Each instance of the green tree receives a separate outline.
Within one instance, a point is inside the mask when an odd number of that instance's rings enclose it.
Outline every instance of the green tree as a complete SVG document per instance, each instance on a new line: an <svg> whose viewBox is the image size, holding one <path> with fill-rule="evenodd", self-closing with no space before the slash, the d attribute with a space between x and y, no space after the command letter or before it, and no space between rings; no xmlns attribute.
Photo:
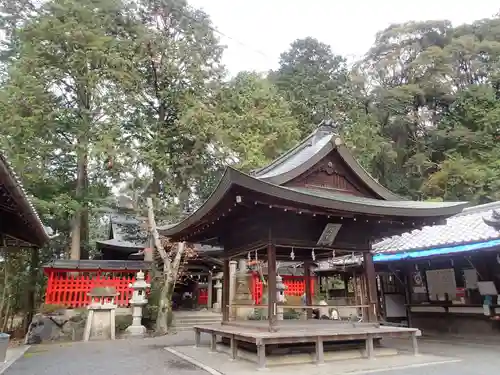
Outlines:
<svg viewBox="0 0 500 375"><path fill-rule="evenodd" d="M179 198L182 210L188 207L191 196L190 187L196 184L198 176L203 174L205 158L216 132L204 124L193 120L199 108L207 104L224 71L220 61L223 50L214 31L209 17L203 12L189 6L185 0L141 0L137 2L140 11L137 16L140 26L135 29L134 81L132 81L128 99L134 109L130 120L129 129L136 136L137 162L151 173L152 182L146 194L153 194L162 197L163 207L175 205Z"/></svg>
<svg viewBox="0 0 500 375"><path fill-rule="evenodd" d="M12 24L16 29L8 33L16 38L15 55L8 67L8 76L0 98L0 114L4 148L9 151L18 169L24 171L23 177L36 194L44 212L64 220L71 215L71 259L80 259L80 244L88 248L88 218L91 201L108 194L108 178L114 176L103 166L105 157L120 152L121 125L124 115L123 96L116 82L127 76L129 60L124 58L129 43L124 36L123 4L116 0L54 0L45 3L21 21ZM113 173L119 170L116 164Z"/></svg>
<svg viewBox="0 0 500 375"><path fill-rule="evenodd" d="M499 199L500 177L500 147L498 143L500 132L498 125L500 120L500 103L493 88L488 85L473 85L459 93L457 98L436 128L429 133L428 149L433 151L429 158L434 162L429 175L423 186L423 192L432 197L439 197L449 200L466 200L481 203Z"/></svg>
<svg viewBox="0 0 500 375"><path fill-rule="evenodd" d="M295 40L287 51L281 54L279 67L277 71L270 73L270 78L277 87L282 95L289 101L294 115L301 125L303 134L309 133L316 125L326 118L337 120L343 120L348 106L348 87L349 77L345 59L338 55L334 54L329 46L311 37Z"/></svg>

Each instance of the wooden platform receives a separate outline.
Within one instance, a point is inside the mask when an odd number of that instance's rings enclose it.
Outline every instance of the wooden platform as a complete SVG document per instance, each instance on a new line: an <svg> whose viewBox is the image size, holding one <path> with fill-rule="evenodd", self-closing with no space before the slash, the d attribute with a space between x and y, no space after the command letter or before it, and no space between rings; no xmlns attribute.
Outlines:
<svg viewBox="0 0 500 375"><path fill-rule="evenodd" d="M266 365L266 345L314 343L316 350L316 363L321 365L324 361L324 343L352 341L365 341L367 358L374 358L374 340L386 337L411 337L414 355L418 354L417 337L422 334L418 329L414 328L391 327L383 326L373 323L354 323L338 321L316 320L299 321L293 320L279 321L278 332L268 332L263 329L268 325L268 321L256 321L234 322L212 325L199 325L194 327L196 347L200 345L200 334L205 333L211 335L210 351L217 351L217 337L229 339L231 348L231 359L237 359L238 344L241 342L255 345L257 350L258 366L263 369Z"/></svg>

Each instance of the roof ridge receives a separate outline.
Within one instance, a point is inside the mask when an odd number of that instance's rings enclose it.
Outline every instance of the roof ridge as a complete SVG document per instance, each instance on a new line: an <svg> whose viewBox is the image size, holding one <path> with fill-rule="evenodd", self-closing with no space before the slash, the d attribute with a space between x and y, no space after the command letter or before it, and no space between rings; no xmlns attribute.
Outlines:
<svg viewBox="0 0 500 375"><path fill-rule="evenodd" d="M0 149L0 161L6 168L8 172L11 176L13 181L17 186L21 193L24 197L30 209L32 214L44 233L46 241L50 239L49 236L48 228L52 229L44 225L32 201L33 195L27 193L20 179L14 169L10 164L3 149Z"/></svg>
<svg viewBox="0 0 500 375"><path fill-rule="evenodd" d="M271 169L276 167L281 164L288 159L293 155L307 147L310 147L314 145L313 140L315 136L323 131L327 131L332 135L330 136L338 135L338 131L336 131L336 127L332 120L323 120L318 125L308 136L304 138L300 141L293 147L284 153L282 154L265 166L251 171L251 175L255 176L259 174L264 174Z"/></svg>
<svg viewBox="0 0 500 375"><path fill-rule="evenodd" d="M500 201L493 201L495 202L490 202L485 204L468 207L464 208L463 211L451 217L451 218L463 216L482 212L486 212L490 210L493 210L497 208L500 209Z"/></svg>

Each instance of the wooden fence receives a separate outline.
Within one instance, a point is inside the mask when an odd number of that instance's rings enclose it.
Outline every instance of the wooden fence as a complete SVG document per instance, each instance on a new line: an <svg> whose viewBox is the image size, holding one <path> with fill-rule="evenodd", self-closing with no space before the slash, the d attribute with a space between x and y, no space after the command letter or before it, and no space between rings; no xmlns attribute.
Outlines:
<svg viewBox="0 0 500 375"><path fill-rule="evenodd" d="M285 292L285 296L302 296L305 292L305 276L300 276L282 275L283 283L286 287ZM252 278L251 286L251 290L252 296L256 304L262 304L263 288L263 284L261 280L258 275L254 274ZM314 294L316 277L310 275L311 294Z"/></svg>
<svg viewBox="0 0 500 375"><path fill-rule="evenodd" d="M132 289L128 286L135 281L135 271L122 272L110 272L96 271L78 272L66 270L45 270L48 277L47 286L45 296L45 304L50 305L63 305L69 308L77 308L87 306L90 302L90 298L87 294L92 288L105 286L115 288L118 294L116 298L116 304L120 307L125 307L129 305L129 301L132 295ZM149 274L145 276L149 281Z"/></svg>

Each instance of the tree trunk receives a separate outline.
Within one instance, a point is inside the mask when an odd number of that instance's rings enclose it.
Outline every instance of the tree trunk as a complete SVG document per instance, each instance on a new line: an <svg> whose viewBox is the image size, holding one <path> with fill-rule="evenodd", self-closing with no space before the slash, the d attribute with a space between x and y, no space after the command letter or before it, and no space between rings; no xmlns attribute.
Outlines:
<svg viewBox="0 0 500 375"><path fill-rule="evenodd" d="M11 313L11 298L9 298L6 309L5 310L4 318L2 326L2 331L5 332L7 331L9 320Z"/></svg>
<svg viewBox="0 0 500 375"><path fill-rule="evenodd" d="M9 274L8 270L9 262L8 253L5 249L3 252L4 260L4 273L3 288L2 295L0 301L0 319L4 316L3 311L4 313L5 304L7 300L9 291Z"/></svg>
<svg viewBox="0 0 500 375"><path fill-rule="evenodd" d="M173 317L172 304L172 298L182 258L185 248L185 243L177 243L177 248L173 261L170 257L171 253L167 254L161 242L156 226L152 198L147 198L149 230L154 241L154 244L158 251L163 261L163 283L161 291L155 330L157 334L167 334L172 326Z"/></svg>
<svg viewBox="0 0 500 375"><path fill-rule="evenodd" d="M158 312L156 322L155 333L163 335L167 334L172 326L173 319L172 300L173 294L175 287L175 282L173 286L172 283L164 282L161 289Z"/></svg>
<svg viewBox="0 0 500 375"><path fill-rule="evenodd" d="M32 248L31 251L30 270L29 281L27 296L27 301L25 310L25 314L23 324L23 328L25 333L27 332L33 317L35 311L36 305L36 289L38 280L38 276L40 266L39 249L35 248Z"/></svg>
<svg viewBox="0 0 500 375"><path fill-rule="evenodd" d="M82 218L86 218L84 223L88 223L88 212L84 207L79 209L75 212L71 234L71 241L70 260L80 260L82 256L81 251L82 229ZM78 156L77 163L77 170L76 193L75 195L80 204L85 195L85 190L87 171L87 166L88 160L86 147L87 149L86 141L82 141L78 142L77 149ZM87 211L87 216L83 215Z"/></svg>

